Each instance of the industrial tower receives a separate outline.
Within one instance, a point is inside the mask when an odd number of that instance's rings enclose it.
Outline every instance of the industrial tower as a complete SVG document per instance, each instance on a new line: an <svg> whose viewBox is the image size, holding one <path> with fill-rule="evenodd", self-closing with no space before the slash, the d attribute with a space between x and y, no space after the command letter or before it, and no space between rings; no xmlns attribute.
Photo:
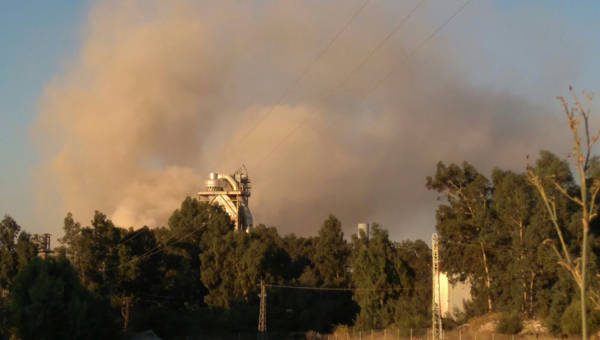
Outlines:
<svg viewBox="0 0 600 340"><path fill-rule="evenodd" d="M50 234L33 234L31 237L31 242L35 245L37 246L37 252L39 257L47 258L45 257L47 257L54 252L51 248L50 244L51 236Z"/></svg>
<svg viewBox="0 0 600 340"><path fill-rule="evenodd" d="M236 231L249 231L253 224L253 220L248 205L248 199L251 195L250 191L251 187L247 171L243 165L237 172L231 175L215 173L210 173L209 177L205 182L205 191L200 191L198 194L201 200L211 202L220 205L230 217Z"/></svg>
<svg viewBox="0 0 600 340"><path fill-rule="evenodd" d="M441 312L440 279L439 266L439 254L438 235L433 233L432 238L432 288L433 292L432 297L432 331L433 339L443 339L442 323Z"/></svg>

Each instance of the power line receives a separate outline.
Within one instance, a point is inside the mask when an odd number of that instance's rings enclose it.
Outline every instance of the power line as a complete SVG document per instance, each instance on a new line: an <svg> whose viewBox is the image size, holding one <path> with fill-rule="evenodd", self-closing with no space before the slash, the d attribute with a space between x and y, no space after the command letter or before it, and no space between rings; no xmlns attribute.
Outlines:
<svg viewBox="0 0 600 340"><path fill-rule="evenodd" d="M206 208L191 220L184 226L178 231L173 234L164 241L163 241L166 246L162 247L164 248L147 256L151 256L177 243L183 239L197 231L196 229L191 233L187 234L183 237L174 242L170 245L166 245L168 241L184 230L192 224L197 218L201 216L201 213L208 211L208 207L211 205L215 198L208 202ZM108 269L107 271L113 270L134 262L139 260L145 257L149 253L161 246L158 244L154 248L145 253L138 257L118 266ZM219 215L217 214L208 221L202 224L200 227L204 226L216 218Z"/></svg>
<svg viewBox="0 0 600 340"><path fill-rule="evenodd" d="M449 18L432 34L420 45L411 53L404 59L373 87L368 91L366 95L361 98L354 106L359 106L369 95L383 83L394 73L402 66L415 54L437 34L440 30L466 7L472 0L469 0L461 7ZM278 171L290 164L290 163L304 152L310 146L316 142L320 138L343 117L347 115L344 111L338 115L331 123L306 145L306 147L295 155L291 157L289 161L284 164L275 170Z"/></svg>
<svg viewBox="0 0 600 340"><path fill-rule="evenodd" d="M520 253L531 255L535 255L540 251L536 250L532 250L524 249L520 250L510 246L503 246L499 245L491 246L483 244L484 251L485 250L496 252L508 253L512 254L516 252L517 254ZM465 247L472 247L481 250L481 243L474 244L476 243L464 243L449 241L445 241L446 244L448 244Z"/></svg>
<svg viewBox="0 0 600 340"><path fill-rule="evenodd" d="M201 216L200 214L195 217L185 226L165 240L163 248L156 250L158 248L162 245L159 244L150 250L136 258L124 263L106 270L107 271L111 271L138 261L144 258L154 255L167 249L171 247L199 230L199 228L204 226L211 222L218 217L218 213L209 220L205 222L198 228L180 238L171 244L167 244L168 240L173 238L184 230L192 224L197 218Z"/></svg>
<svg viewBox="0 0 600 340"><path fill-rule="evenodd" d="M256 169L261 163L269 157L282 145L315 113L334 95L339 91L354 74L366 64L366 63L389 39L404 23L409 18L416 12L426 0L421 0L419 4L404 18L384 40L380 42L378 46L344 79L341 83L320 102L318 106L314 109L282 140L253 167L250 169L252 170Z"/></svg>
<svg viewBox="0 0 600 340"><path fill-rule="evenodd" d="M363 4L355 13L336 35L328 44L318 55L299 77L295 81L287 90L269 109L254 125L233 147L229 149L217 163L216 167L218 168L231 152L237 148L248 136L254 132L254 131L274 109L296 86L305 76L332 45L371 0L366 0Z"/></svg>
<svg viewBox="0 0 600 340"><path fill-rule="evenodd" d="M377 288L372 289L368 288L348 288L326 287L318 287L296 286L284 285L264 284L265 287L281 288L288 289L309 290L332 291L387 291L410 290L426 290L432 288L426 287L399 287Z"/></svg>
<svg viewBox="0 0 600 340"><path fill-rule="evenodd" d="M142 234L145 229L145 227L143 227L137 230L138 231L133 231L134 235L126 240L119 243L117 246L121 245L125 245L126 244L137 237L138 236ZM126 234L125 236L127 236Z"/></svg>

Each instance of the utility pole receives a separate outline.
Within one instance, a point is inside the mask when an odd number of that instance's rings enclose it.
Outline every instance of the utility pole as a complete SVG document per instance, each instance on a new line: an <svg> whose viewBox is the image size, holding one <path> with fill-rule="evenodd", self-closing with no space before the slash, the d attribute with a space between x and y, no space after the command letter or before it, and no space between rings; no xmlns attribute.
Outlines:
<svg viewBox="0 0 600 340"><path fill-rule="evenodd" d="M263 280L261 280L260 287L261 292L260 293L259 298L260 296L260 311L258 329L259 334L258 335L258 339L261 340L265 340L266 330L267 332L266 321L266 292Z"/></svg>
<svg viewBox="0 0 600 340"><path fill-rule="evenodd" d="M432 306L432 340L443 339L442 323L441 314L441 304L439 274L439 256L438 235L433 233L432 238L432 288L433 292L432 297L433 297Z"/></svg>

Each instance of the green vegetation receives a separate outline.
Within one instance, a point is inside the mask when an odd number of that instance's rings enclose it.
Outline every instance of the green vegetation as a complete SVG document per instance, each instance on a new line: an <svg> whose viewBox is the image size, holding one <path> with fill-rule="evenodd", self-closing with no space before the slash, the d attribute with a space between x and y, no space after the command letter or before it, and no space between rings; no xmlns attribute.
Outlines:
<svg viewBox="0 0 600 340"><path fill-rule="evenodd" d="M45 260L35 259L21 270L17 276L11 289L11 298L8 305L11 324L14 328L18 337L23 340L34 339L105 339L114 338L117 332L111 321L110 311L108 303L94 296L82 286L74 269L66 258L50 258Z"/></svg>
<svg viewBox="0 0 600 340"><path fill-rule="evenodd" d="M3 334L17 333L22 339L33 338L50 327L58 338L90 338L104 333L92 330L101 319L106 332L119 328L127 332L153 328L157 334L166 338L218 331L254 331L257 325L260 281L268 285L268 324L270 329L283 332L300 331L330 332L334 326L365 330L398 327L402 329L429 327L431 295L431 256L429 247L421 240L396 243L390 240L387 230L374 222L369 239L352 235L349 243L343 234L341 223L333 215L323 222L317 236L306 238L294 235L280 236L275 228L259 225L249 233L234 232L229 218L220 207L186 198L170 218L167 227L152 229L145 227L136 230L117 227L102 213L96 212L88 226L83 226L69 213L64 220L64 234L55 259L40 260L30 235L7 215L0 224L0 285L11 293L2 303L9 308L2 321ZM541 200L525 174L494 169L491 182L468 163L446 165L440 162L434 175L427 178L427 187L440 193L446 200L437 209L437 228L442 249L443 267L454 281L468 281L472 286L472 299L456 322L491 312L503 313L496 331L509 334L519 333L523 326L523 318L539 318L554 333L574 334L581 331L581 317L576 310L578 290L567 269L558 265L548 241L558 239ZM551 153L544 150L529 171L550 176L566 190L575 192L576 186L568 164ZM562 224L574 227L563 229L563 237L573 253L578 253L581 235L575 225L582 218L576 206L551 190L560 190L550 186L546 189L555 195L556 213ZM594 278L598 272L600 248L600 223L594 219L590 225L588 275ZM595 310L590 315L589 328L597 329ZM296 286L328 290L296 290L277 286ZM592 280L588 286L593 290L597 281ZM597 167L595 158L591 163L592 169Z"/></svg>
<svg viewBox="0 0 600 340"><path fill-rule="evenodd" d="M523 320L522 316L518 313L503 313L498 321L496 328L496 332L503 334L517 334L523 330Z"/></svg>

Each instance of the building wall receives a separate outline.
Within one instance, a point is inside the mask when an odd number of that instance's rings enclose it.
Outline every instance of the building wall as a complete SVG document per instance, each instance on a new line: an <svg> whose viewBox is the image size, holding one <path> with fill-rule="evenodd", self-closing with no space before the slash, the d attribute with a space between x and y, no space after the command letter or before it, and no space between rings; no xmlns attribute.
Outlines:
<svg viewBox="0 0 600 340"><path fill-rule="evenodd" d="M464 311L463 304L464 301L471 301L470 286L468 281L463 283L459 282L454 285L449 284L448 278L445 273L440 273L440 290L441 308L442 316L446 316L447 312L448 313L452 314L455 308L461 311Z"/></svg>

